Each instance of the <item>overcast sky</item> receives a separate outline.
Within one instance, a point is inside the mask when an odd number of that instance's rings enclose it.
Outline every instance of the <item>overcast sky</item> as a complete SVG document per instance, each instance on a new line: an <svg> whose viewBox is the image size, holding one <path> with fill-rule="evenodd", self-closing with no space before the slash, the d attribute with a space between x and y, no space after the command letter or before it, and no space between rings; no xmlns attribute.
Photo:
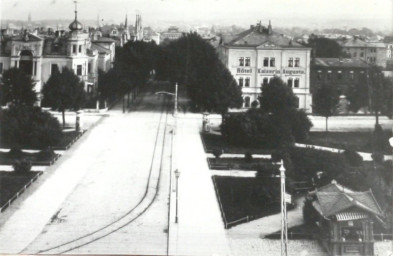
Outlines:
<svg viewBox="0 0 393 256"><path fill-rule="evenodd" d="M156 25L160 22L173 22L198 23L208 25L213 23L230 25L235 24L246 26L260 20L266 24L270 18L274 26L308 26L313 27L317 26L328 27L356 27L365 26L380 30L392 29L393 0L147 0L78 0L78 16L82 19L97 19L97 13L103 20L123 21L126 11L133 24L137 10L141 13L144 25ZM33 20L48 19L73 19L74 0L0 0L1 6L1 19L19 19L26 20L30 11Z"/></svg>

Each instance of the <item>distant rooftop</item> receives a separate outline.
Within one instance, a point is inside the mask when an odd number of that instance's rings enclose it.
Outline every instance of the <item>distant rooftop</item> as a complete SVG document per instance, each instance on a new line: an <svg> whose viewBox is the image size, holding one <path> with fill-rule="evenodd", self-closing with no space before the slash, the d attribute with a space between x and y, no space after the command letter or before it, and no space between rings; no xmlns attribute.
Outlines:
<svg viewBox="0 0 393 256"><path fill-rule="evenodd" d="M318 66L327 67L339 67L358 68L366 68L370 65L367 62L359 58L315 58L314 61L314 65Z"/></svg>
<svg viewBox="0 0 393 256"><path fill-rule="evenodd" d="M301 48L305 47L290 38L282 34L279 34L273 31L271 23L266 27L259 22L256 26L252 25L251 24L250 29L246 30L235 36L222 36L222 43L227 46L252 47L264 46L267 47L276 47Z"/></svg>

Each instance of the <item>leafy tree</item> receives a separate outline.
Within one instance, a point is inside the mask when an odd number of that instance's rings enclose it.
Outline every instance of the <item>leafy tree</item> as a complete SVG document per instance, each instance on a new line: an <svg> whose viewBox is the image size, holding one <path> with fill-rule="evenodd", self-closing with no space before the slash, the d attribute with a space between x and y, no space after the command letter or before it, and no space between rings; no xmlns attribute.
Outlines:
<svg viewBox="0 0 393 256"><path fill-rule="evenodd" d="M320 58L333 58L348 57L348 56L343 50L341 46L334 40L326 38L319 38L315 36L311 36L308 43L308 46L312 48L315 53L315 57Z"/></svg>
<svg viewBox="0 0 393 256"><path fill-rule="evenodd" d="M324 116L326 119L326 132L328 132L328 118L334 114L336 110L338 104L339 98L339 96L336 89L333 87L326 84L323 84L315 93L313 96L313 104L314 102L313 108L315 113L319 115Z"/></svg>
<svg viewBox="0 0 393 256"><path fill-rule="evenodd" d="M79 80L78 76L75 75L73 71L65 67L62 72L54 72L45 84L42 92L44 97L43 104L51 107L52 109L60 111L62 114L63 128L65 125L65 109L79 110L84 104L86 100L86 94L84 90L83 82Z"/></svg>
<svg viewBox="0 0 393 256"><path fill-rule="evenodd" d="M391 79L384 77L379 67L374 66L369 69L369 77L368 81L370 88L371 109L373 110L376 118L376 125L380 124L379 123L379 117L380 113L387 116L392 117L392 97L393 83Z"/></svg>
<svg viewBox="0 0 393 256"><path fill-rule="evenodd" d="M238 144L252 145L258 147L262 146L268 148L285 148L292 145L296 141L305 140L312 125L304 111L296 109L296 98L291 89L279 78L273 78L270 84L263 86L262 95L260 99L261 105L259 109L253 108L244 113L238 113L225 116L221 129L223 134L231 143Z"/></svg>
<svg viewBox="0 0 393 256"><path fill-rule="evenodd" d="M367 82L366 76L363 76L359 81L359 83L354 86L349 86L346 95L350 103L349 106L349 110L355 112L359 111L360 108L369 106L369 90Z"/></svg>
<svg viewBox="0 0 393 256"><path fill-rule="evenodd" d="M32 106L37 101L37 97L36 93L34 89L34 83L30 76L24 72L20 69L16 68L12 68L5 71L3 75L2 83L0 83L0 89L1 105L4 105L10 102L14 103L16 105L23 105Z"/></svg>
<svg viewBox="0 0 393 256"><path fill-rule="evenodd" d="M240 107L242 103L241 91L232 75L219 59L218 55L213 47L196 33L189 33L177 40L170 43L161 49L158 55L159 59L157 62L157 79L166 80L173 82L178 82L179 88L185 87L193 103L196 110L217 112L223 114L227 112L228 108Z"/></svg>
<svg viewBox="0 0 393 256"><path fill-rule="evenodd" d="M269 113L285 113L291 110L296 109L296 101L297 101L296 97L293 93L292 89L287 86L282 80L282 79L278 77L274 77L268 84L264 84L262 88L262 94L260 100L261 110L265 111Z"/></svg>
<svg viewBox="0 0 393 256"><path fill-rule="evenodd" d="M40 108L20 105L21 106L12 106L7 109L0 112L0 121L1 125L0 130L0 137L2 142L12 147L28 146L34 148L44 148L55 145L60 141L62 134L60 125L57 119L47 112L42 112Z"/></svg>

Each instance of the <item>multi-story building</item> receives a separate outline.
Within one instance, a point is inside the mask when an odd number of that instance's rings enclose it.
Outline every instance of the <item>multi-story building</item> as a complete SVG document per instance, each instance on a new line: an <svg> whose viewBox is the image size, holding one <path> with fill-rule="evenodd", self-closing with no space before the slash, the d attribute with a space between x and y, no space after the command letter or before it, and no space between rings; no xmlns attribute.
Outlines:
<svg viewBox="0 0 393 256"><path fill-rule="evenodd" d="M97 84L98 74L98 69L108 71L111 67L114 60L115 43L112 39L96 36L93 40L89 37L89 33L83 30L83 26L77 19L77 11L75 11L75 19L69 26L69 31L57 31L52 35L36 35L26 31L16 36L2 36L0 56L0 73L7 69L15 67L23 69L26 73L31 75L35 83L35 91L41 92L43 85L55 70L61 70L65 67L72 69L79 78L84 82L86 91L92 93L95 89Z"/></svg>
<svg viewBox="0 0 393 256"><path fill-rule="evenodd" d="M272 29L270 22L267 28L260 23L243 32L232 38L222 38L221 44L218 48L219 55L222 61L230 71L238 83L242 90L243 104L243 108L249 108L254 101L258 104L258 99L261 94L262 85L268 83L275 76L279 77L292 88L294 93L298 99L298 107L308 112L312 112L312 98L310 92L310 55L311 49L301 45L289 38L281 34L275 33Z"/></svg>
<svg viewBox="0 0 393 256"><path fill-rule="evenodd" d="M360 39L356 37L350 39L342 41L338 41L341 45L346 53L352 58L359 58L372 64L375 64L383 68L386 68L388 57L388 49L385 43L381 42L367 42Z"/></svg>
<svg viewBox="0 0 393 256"><path fill-rule="evenodd" d="M311 89L311 93L313 93L324 84L329 84L327 85L334 86L338 91L338 93L345 95L349 87L357 87L362 81L365 81L368 69L372 66L364 60L359 58L314 58L311 64Z"/></svg>
<svg viewBox="0 0 393 256"><path fill-rule="evenodd" d="M167 31L163 32L160 33L160 41L161 43L165 41L169 41L179 39L183 34L180 30L179 32L179 28L172 26L170 27L169 27Z"/></svg>

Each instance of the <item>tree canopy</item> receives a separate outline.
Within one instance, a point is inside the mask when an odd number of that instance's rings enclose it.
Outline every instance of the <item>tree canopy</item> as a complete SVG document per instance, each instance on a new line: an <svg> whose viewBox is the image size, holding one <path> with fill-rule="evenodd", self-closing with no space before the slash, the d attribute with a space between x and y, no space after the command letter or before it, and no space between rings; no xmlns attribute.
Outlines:
<svg viewBox="0 0 393 256"><path fill-rule="evenodd" d="M157 62L157 78L161 80L166 80L178 83L180 87L185 87L193 103L196 110L223 113L227 112L228 108L240 107L242 103L241 91L232 75L219 59L218 55L213 47L196 33L188 33L179 39L168 44L160 49L159 58Z"/></svg>
<svg viewBox="0 0 393 256"><path fill-rule="evenodd" d="M320 38L313 36L309 39L307 46L311 47L314 51L315 57L320 58L333 58L348 57L346 53L345 53L340 45L334 40L326 38Z"/></svg>
<svg viewBox="0 0 393 256"><path fill-rule="evenodd" d="M43 106L48 106L55 110L62 112L63 116L63 127L65 124L65 118L64 113L66 109L77 110L83 107L86 99L86 94L84 90L84 85L74 73L73 71L67 68L63 68L62 72L53 72L48 80L45 84L42 92L44 97L43 102Z"/></svg>
<svg viewBox="0 0 393 256"><path fill-rule="evenodd" d="M61 140L61 130L60 125L57 119L47 112L42 112L40 108L22 105L16 105L4 110L0 110L0 121L1 125L0 130L0 135L2 142L12 147L18 147L25 146L42 149L47 147L56 145Z"/></svg>
<svg viewBox="0 0 393 256"><path fill-rule="evenodd" d="M328 118L333 115L336 111L339 100L339 96L336 88L326 84L322 84L322 86L314 93L313 98L313 109L316 114L323 116L326 118L326 131L328 131Z"/></svg>
<svg viewBox="0 0 393 256"><path fill-rule="evenodd" d="M225 116L221 129L223 134L231 143L236 144L269 148L284 148L291 145L296 141L303 141L308 137L308 133L312 125L304 111L297 109L296 103L297 99L290 88L278 77L271 80L269 84L264 85L260 99L261 107L251 109L244 113L229 114Z"/></svg>
<svg viewBox="0 0 393 256"><path fill-rule="evenodd" d="M30 75L27 74L20 69L16 68L12 68L5 71L3 75L2 82L0 85L0 89L1 105L4 105L10 102L14 103L16 105L22 105L33 106L36 101L37 101L37 97L36 93L34 89L34 83Z"/></svg>

